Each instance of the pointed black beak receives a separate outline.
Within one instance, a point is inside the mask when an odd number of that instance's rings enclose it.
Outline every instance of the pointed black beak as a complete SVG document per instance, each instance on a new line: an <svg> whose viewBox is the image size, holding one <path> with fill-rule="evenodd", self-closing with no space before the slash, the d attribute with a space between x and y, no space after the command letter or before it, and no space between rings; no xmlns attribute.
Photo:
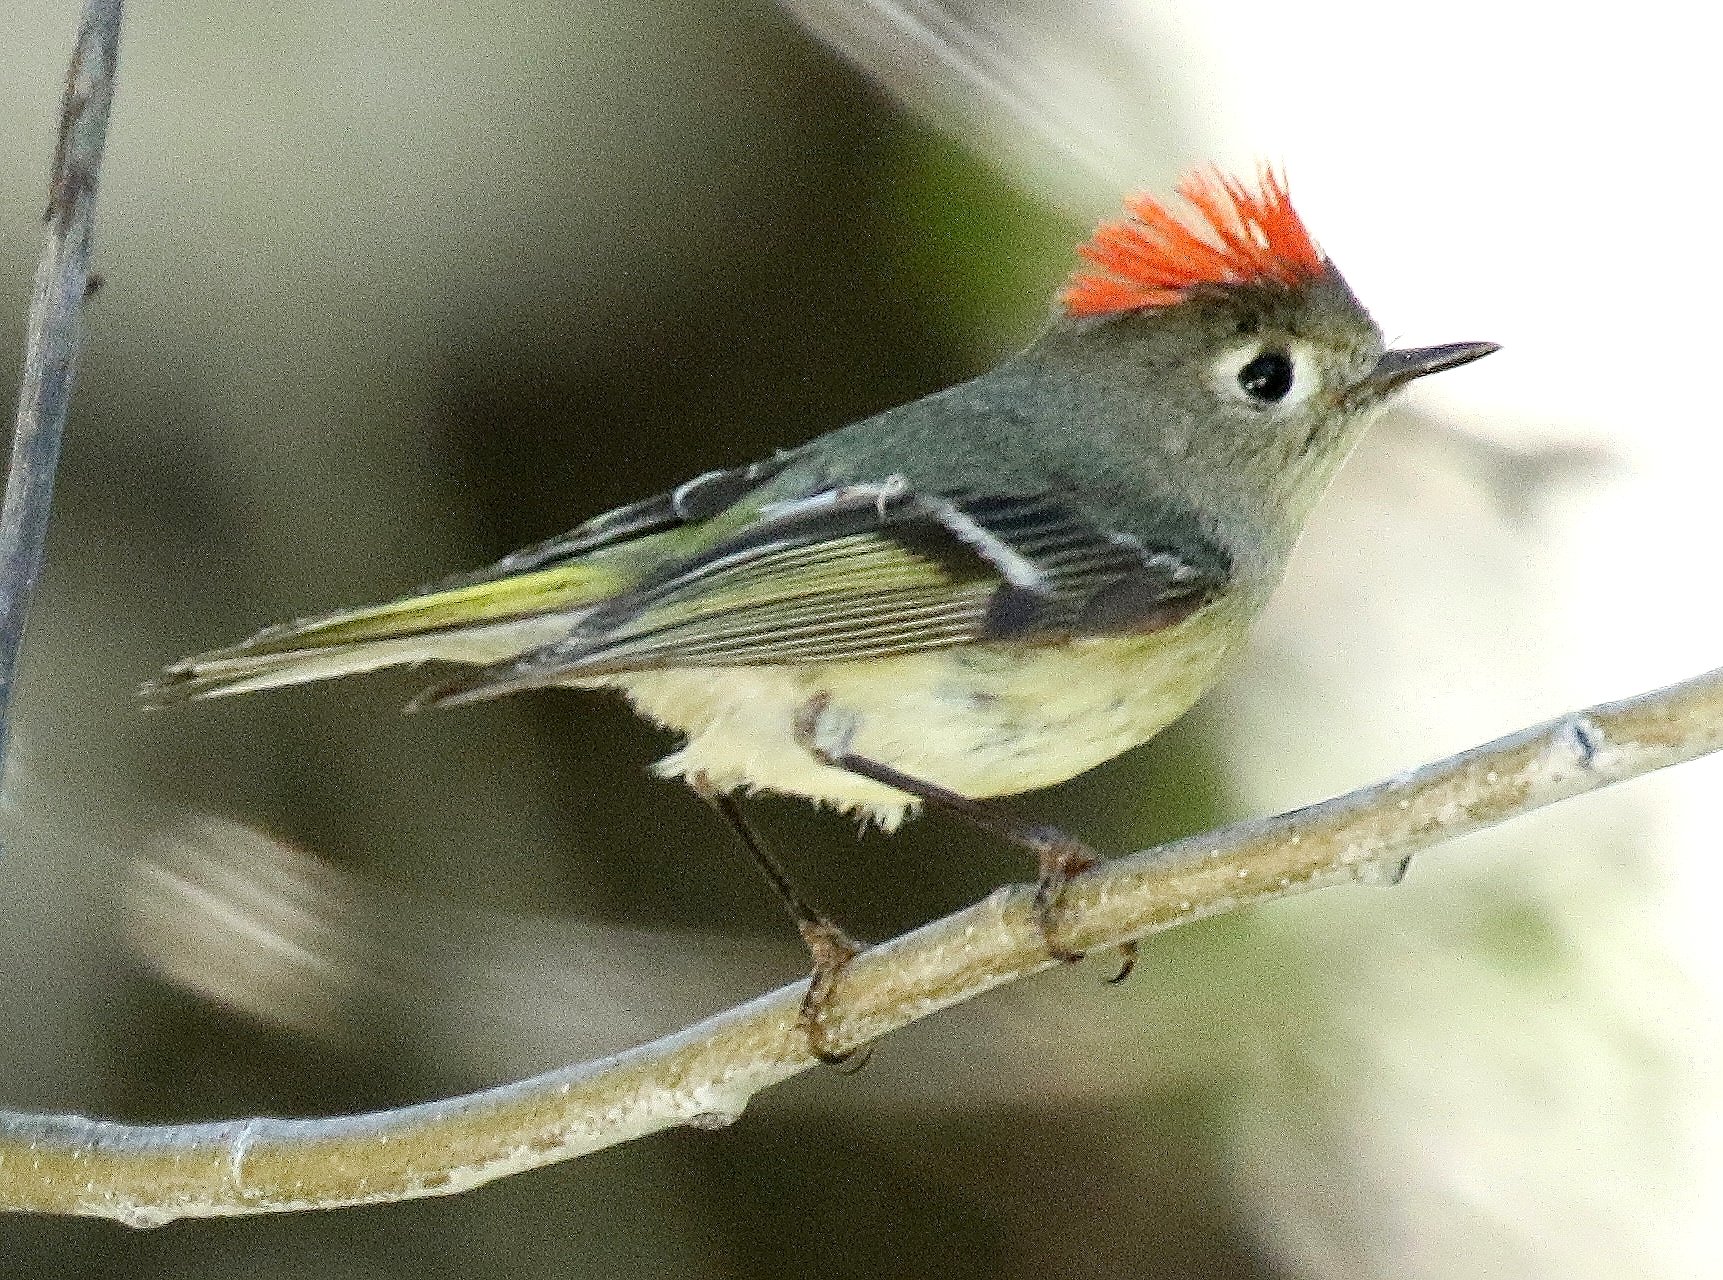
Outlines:
<svg viewBox="0 0 1723 1280"><path fill-rule="evenodd" d="M1368 397L1380 399L1408 382L1427 375L1455 368L1472 362L1499 350L1499 344L1491 342L1468 342L1414 349L1390 350L1385 353L1371 372L1358 384L1356 391Z"/></svg>

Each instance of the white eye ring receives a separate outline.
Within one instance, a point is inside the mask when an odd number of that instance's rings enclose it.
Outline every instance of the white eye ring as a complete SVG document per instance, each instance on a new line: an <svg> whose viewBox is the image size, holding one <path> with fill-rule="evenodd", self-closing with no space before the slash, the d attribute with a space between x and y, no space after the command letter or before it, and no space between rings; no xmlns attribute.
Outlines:
<svg viewBox="0 0 1723 1280"><path fill-rule="evenodd" d="M1315 351L1308 342L1298 339L1271 339L1252 339L1228 348L1217 357L1210 367L1210 382L1220 395L1258 412L1279 412L1296 406L1307 400L1317 389L1320 383ZM1277 354L1283 355L1291 368L1291 380L1279 397L1265 398L1247 391L1241 383L1241 375L1254 360Z"/></svg>

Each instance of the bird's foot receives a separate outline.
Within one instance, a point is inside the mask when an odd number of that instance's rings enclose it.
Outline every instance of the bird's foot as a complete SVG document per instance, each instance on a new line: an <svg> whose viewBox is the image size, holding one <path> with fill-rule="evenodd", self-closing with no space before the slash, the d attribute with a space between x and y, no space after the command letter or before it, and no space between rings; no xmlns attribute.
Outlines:
<svg viewBox="0 0 1723 1280"><path fill-rule="evenodd" d="M817 908L801 893L733 796L717 791L702 774L689 779L691 786L729 825L792 920L812 960L813 970L797 1019L807 1037L810 1053L829 1065L847 1062L854 1058L855 1050L839 1051L832 1048L825 1020L826 1009L842 971L864 948Z"/></svg>
<svg viewBox="0 0 1723 1280"><path fill-rule="evenodd" d="M1067 946L1059 939L1064 892L1068 881L1097 865L1100 859L1087 846L1056 827L1030 825L985 801L967 797L942 786L916 778L882 762L851 753L857 722L854 717L832 706L828 695L820 692L801 707L794 724L795 740L820 762L895 789L955 815L1034 854L1039 862L1034 914L1049 956L1067 963L1083 959L1083 953ZM1109 981L1116 984L1128 977L1137 962L1138 945L1134 940L1120 945L1121 967Z"/></svg>
<svg viewBox="0 0 1723 1280"><path fill-rule="evenodd" d="M855 1056L856 1050L838 1050L833 1048L826 1020L827 1010L843 973L853 959L864 950L864 946L852 938L831 920L822 915L797 920L797 928L813 962L813 970L799 1011L798 1020L814 1056L827 1065L837 1065L850 1062Z"/></svg>
<svg viewBox="0 0 1723 1280"><path fill-rule="evenodd" d="M1084 953L1065 946L1060 940L1064 896L1069 880L1096 865L1099 859L1085 845L1056 828L1036 826L1025 834L1038 860L1038 873L1034 901L1036 923L1049 955L1067 964L1083 959Z"/></svg>
<svg viewBox="0 0 1723 1280"><path fill-rule="evenodd" d="M1101 860L1086 845L1057 828L1043 826L1029 829L1025 841L1038 858L1038 874L1034 902L1037 926L1049 955L1065 963L1073 963L1084 958L1085 953L1068 947L1060 940L1065 892L1070 880L1098 865ZM1108 982L1116 985L1125 980L1133 970L1138 956L1138 943L1134 939L1119 946L1121 968Z"/></svg>

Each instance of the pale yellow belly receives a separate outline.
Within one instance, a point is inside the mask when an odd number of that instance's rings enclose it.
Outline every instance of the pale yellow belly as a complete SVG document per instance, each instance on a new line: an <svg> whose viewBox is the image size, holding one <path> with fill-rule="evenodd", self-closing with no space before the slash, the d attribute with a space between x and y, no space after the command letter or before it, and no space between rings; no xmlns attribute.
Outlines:
<svg viewBox="0 0 1723 1280"><path fill-rule="evenodd" d="M914 805L909 797L891 788L821 764L796 738L796 717L824 694L821 734L847 736L849 750L975 799L1020 792L1064 781L1145 741L1185 712L1213 682L1242 631L1241 621L1213 607L1174 629L1148 636L1087 639L1041 648L976 646L860 662L802 666L699 668L633 673L606 681L625 692L640 713L685 735L685 745L655 767L662 776L698 776L718 790L767 790L796 795L894 827Z"/></svg>

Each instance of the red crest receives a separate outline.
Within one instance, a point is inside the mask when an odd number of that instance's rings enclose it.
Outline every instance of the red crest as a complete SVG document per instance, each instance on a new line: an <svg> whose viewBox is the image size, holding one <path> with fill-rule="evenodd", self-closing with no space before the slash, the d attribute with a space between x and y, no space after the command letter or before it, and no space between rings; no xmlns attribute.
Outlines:
<svg viewBox="0 0 1723 1280"><path fill-rule="evenodd" d="M1195 286L1264 283L1295 285L1323 275L1327 263L1289 201L1283 178L1265 166L1256 192L1217 170L1198 171L1182 180L1176 190L1198 212L1202 226L1196 230L1151 197L1138 196L1126 201L1127 219L1101 224L1078 252L1102 271L1075 271L1060 297L1066 316L1082 317L1173 305Z"/></svg>

